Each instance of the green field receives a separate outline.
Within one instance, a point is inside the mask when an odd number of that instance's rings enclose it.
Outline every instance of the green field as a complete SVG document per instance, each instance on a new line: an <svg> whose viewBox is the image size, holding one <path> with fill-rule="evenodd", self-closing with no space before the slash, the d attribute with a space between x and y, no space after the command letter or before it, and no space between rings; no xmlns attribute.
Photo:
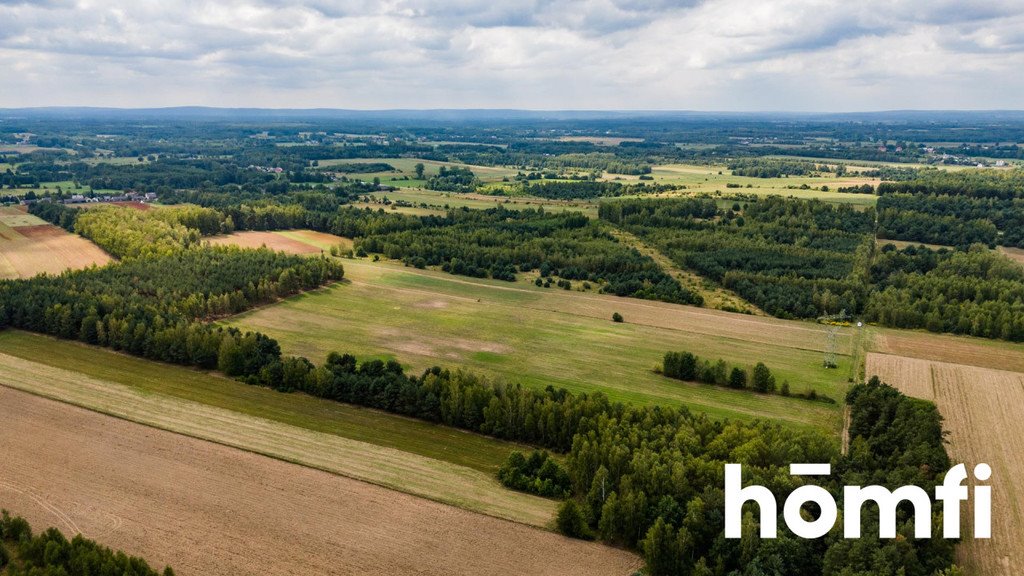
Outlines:
<svg viewBox="0 0 1024 576"><path fill-rule="evenodd" d="M539 288L521 283L465 279L437 272L403 268L395 264L346 260L346 282L234 317L224 324L263 332L279 340L285 353L302 355L320 363L330 351L349 352L363 358L395 358L416 372L433 365L468 368L497 378L537 387L552 385L579 392L601 390L616 400L642 404L685 405L716 417L748 419L765 416L801 426L815 426L837 431L841 424L839 406L671 380L653 372L667 350L683 350L745 366L762 359L795 393L812 389L841 401L853 366L849 330L841 335L843 353L838 371L822 368L824 332L821 326L603 295ZM609 319L616 310L624 315L626 323L614 323Z"/></svg>
<svg viewBox="0 0 1024 576"><path fill-rule="evenodd" d="M653 183L686 186L686 193L705 193L714 194L719 191L722 195L741 194L772 195L790 196L807 199L815 198L834 203L846 203L863 206L874 206L877 199L874 195L837 193L835 188L846 187L866 183L877 184L878 180L850 175L839 178L829 175L813 177L762 178L735 176L724 166L717 166L673 164L654 166L652 170ZM625 182L641 182L637 176L606 175L605 179L618 180ZM739 185L739 188L727 188L730 183ZM830 189L826 191L819 190L824 185ZM811 189L800 189L804 184Z"/></svg>
<svg viewBox="0 0 1024 576"><path fill-rule="evenodd" d="M23 187L11 189L4 189L3 194L21 197L32 191L38 195L49 194L56 194L59 188L65 195L78 194L86 195L93 191L97 193L118 193L121 191L111 190L93 190L89 186L84 184L79 188L75 188L75 183L72 181L61 181L57 182L43 182L37 187Z"/></svg>
<svg viewBox="0 0 1024 576"><path fill-rule="evenodd" d="M8 330L0 333L0 349L3 353L57 368L74 371L92 378L121 384L142 392L178 398L302 428L395 449L494 474L511 450L520 449L518 445L411 419L295 393L287 394L248 385L209 373L145 360L74 342L57 340L44 336Z"/></svg>
<svg viewBox="0 0 1024 576"><path fill-rule="evenodd" d="M464 194L411 188L377 193L373 195L378 201L386 198L392 201L404 201L410 203L419 211L429 210L433 213L440 213L452 208L486 209L501 206L511 209L536 208L542 205L545 210L560 211L570 210L583 212L593 217L597 216L597 208L595 204L583 201L568 202L524 196L509 197L505 196L490 196L479 194Z"/></svg>

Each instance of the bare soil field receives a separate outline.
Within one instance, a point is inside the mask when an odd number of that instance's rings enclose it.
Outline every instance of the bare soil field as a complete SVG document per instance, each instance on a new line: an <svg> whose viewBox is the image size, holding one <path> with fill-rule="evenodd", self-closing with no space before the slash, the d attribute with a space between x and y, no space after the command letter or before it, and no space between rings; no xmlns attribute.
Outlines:
<svg viewBox="0 0 1024 576"><path fill-rule="evenodd" d="M281 251L291 254L314 254L327 253L331 246L343 245L349 247L352 241L334 235L306 230L268 232L264 231L248 231L238 232L228 235L212 237L207 240L214 245L233 245L245 248L255 248L266 247L276 251Z"/></svg>
<svg viewBox="0 0 1024 576"><path fill-rule="evenodd" d="M944 419L944 426L949 434L949 451L954 463L965 463L970 471L977 463L988 463L993 470L992 540L978 540L971 537L973 511L964 511L962 533L966 536L958 547L959 562L966 568L966 573L989 576L1015 576L1024 573L1024 490L1019 481L1024 475L1024 437L1018 428L1024 419L1024 374L1019 373L872 353L867 356L867 375L875 375L909 395L934 401Z"/></svg>
<svg viewBox="0 0 1024 576"><path fill-rule="evenodd" d="M5 408L5 421L0 440L0 505L26 517L34 526L57 526L67 534L79 532L102 543L146 558L154 565L170 564L181 575L295 574L581 574L628 575L640 566L636 555L597 544L573 540L546 531L466 511L347 478L121 420L5 388L0 388L0 402Z"/></svg>
<svg viewBox="0 0 1024 576"><path fill-rule="evenodd" d="M52 225L44 223L13 226L0 222L0 278L28 278L41 273L58 274L68 269L79 269L94 265L102 265L111 261L110 256L92 242ZM29 219L36 217L26 215Z"/></svg>

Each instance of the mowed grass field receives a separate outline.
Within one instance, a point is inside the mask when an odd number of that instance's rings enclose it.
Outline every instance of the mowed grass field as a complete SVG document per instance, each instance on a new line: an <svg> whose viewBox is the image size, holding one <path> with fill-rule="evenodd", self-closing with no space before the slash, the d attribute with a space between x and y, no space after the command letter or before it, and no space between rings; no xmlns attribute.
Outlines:
<svg viewBox="0 0 1024 576"><path fill-rule="evenodd" d="M583 575L625 576L641 566L636 555L596 543L573 540L545 530L474 513L314 469L136 424L0 386L0 406L4 407L3 433L0 437L0 507L24 516L38 529L56 525L69 536L79 532L106 545L145 557L153 566L171 565L181 576L259 574L383 575L412 573L424 576L496 574ZM237 421L203 420L203 414L174 413L173 417L233 431ZM409 472L459 484L449 469L418 469L413 464ZM344 461L330 445L311 444L309 453ZM242 428L236 433L261 441L266 429ZM365 456L353 453L351 460L362 461Z"/></svg>
<svg viewBox="0 0 1024 576"><path fill-rule="evenodd" d="M703 357L749 367L763 360L782 381L789 381L793 392L817 391L841 401L853 370L851 330L843 328L840 338L842 353L839 370L822 367L825 333L822 326L640 300L452 276L440 272L417 270L391 263L344 260L347 281L228 319L225 324L245 330L259 330L279 340L285 353L305 356L319 363L332 351L353 353L362 358L395 358L415 372L432 366L465 367L489 376L540 388L550 385L578 392L602 391L615 400L640 404L683 405L715 417L742 418L768 417L799 426L815 426L839 432L841 424L840 406L670 380L654 372L666 351L691 351ZM625 323L612 323L613 311L623 314Z"/></svg>
<svg viewBox="0 0 1024 576"><path fill-rule="evenodd" d="M944 420L944 428L949 434L949 451L953 463L965 463L970 472L977 463L988 463L994 472L989 483L993 488L992 519L992 539L983 541L973 538L973 500L968 501L967 509L962 514L962 540L957 549L960 564L965 568L965 573L989 576L1016 576L1024 572L1024 488L1019 482L1024 474L1024 437L1017 428L1024 419L1024 373L890 355L871 353L867 359L866 374L875 375L909 395L935 402ZM971 474L968 483L975 482Z"/></svg>
<svg viewBox="0 0 1024 576"><path fill-rule="evenodd" d="M84 345L21 332L1 332L0 337L0 384L132 421L339 474L482 513L542 527L552 521L556 502L505 489L494 477L497 468L512 450L523 447L449 428L297 394L283 394L198 371L156 363Z"/></svg>
<svg viewBox="0 0 1024 576"><path fill-rule="evenodd" d="M759 178L732 175L731 171L724 166L672 164L654 166L652 170L653 183L685 186L687 194L720 192L724 195L735 194L775 195L790 196L806 199L816 198L833 203L846 203L861 206L874 206L877 199L875 195L839 193L835 190L840 187L858 186L867 183L874 185L880 180L852 175L837 178L831 175L815 177ZM606 174L605 179L639 182L639 177ZM739 188L727 188L729 183L739 185ZM818 190L823 186L828 186L828 191ZM799 189L806 184L810 189Z"/></svg>
<svg viewBox="0 0 1024 576"><path fill-rule="evenodd" d="M0 279L29 278L42 273L57 274L69 269L78 269L107 263L112 259L103 250L88 240L59 228L23 211L20 207L0 207Z"/></svg>

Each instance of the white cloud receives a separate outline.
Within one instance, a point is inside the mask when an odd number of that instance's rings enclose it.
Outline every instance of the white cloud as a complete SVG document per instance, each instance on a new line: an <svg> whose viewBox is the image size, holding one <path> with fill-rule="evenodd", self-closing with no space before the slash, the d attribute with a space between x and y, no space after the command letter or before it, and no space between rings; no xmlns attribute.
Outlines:
<svg viewBox="0 0 1024 576"><path fill-rule="evenodd" d="M193 104L233 106L390 108L463 107L849 110L907 108L1023 108L1024 7L1020 1L798 0L527 0L522 2L477 0L294 1L258 0L133 2L105 0L0 1L0 69L7 71L0 106L71 105L155 106Z"/></svg>

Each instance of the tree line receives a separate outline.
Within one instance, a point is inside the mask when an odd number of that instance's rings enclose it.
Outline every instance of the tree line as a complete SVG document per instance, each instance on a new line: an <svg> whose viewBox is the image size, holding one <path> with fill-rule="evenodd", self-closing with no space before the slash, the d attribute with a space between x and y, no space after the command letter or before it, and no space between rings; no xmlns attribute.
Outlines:
<svg viewBox="0 0 1024 576"><path fill-rule="evenodd" d="M684 381L724 386L736 389L746 389L765 394L780 394L784 396L794 396L834 403L834 399L818 394L813 390L805 394L792 394L788 381L783 381L780 385L772 372L763 362L759 362L749 370L740 366L731 366L722 359L712 362L689 352L667 352L662 360L661 373L667 377Z"/></svg>

